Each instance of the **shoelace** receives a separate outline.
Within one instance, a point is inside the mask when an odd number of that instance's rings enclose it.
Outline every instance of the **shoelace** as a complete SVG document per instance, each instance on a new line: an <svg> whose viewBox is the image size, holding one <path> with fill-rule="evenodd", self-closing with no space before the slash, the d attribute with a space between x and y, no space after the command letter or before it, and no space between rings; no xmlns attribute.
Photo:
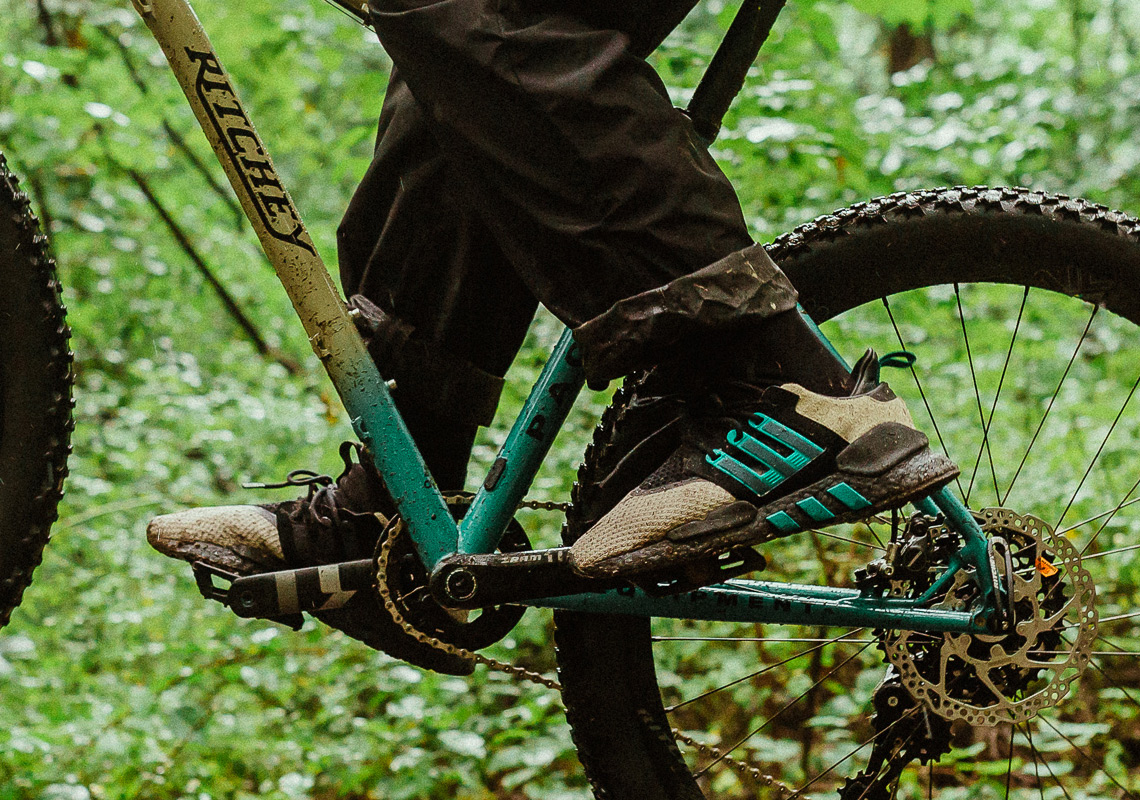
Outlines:
<svg viewBox="0 0 1140 800"><path fill-rule="evenodd" d="M907 350L899 350L886 353L878 359L879 368L891 368L908 369L914 366L917 361L917 355Z"/></svg>
<svg viewBox="0 0 1140 800"><path fill-rule="evenodd" d="M336 528L339 512L336 497L336 481L330 476L308 469L301 468L290 471L282 482L274 483L250 483L242 484L243 488L252 489L274 489L307 486L309 491L304 504L304 513L310 523L326 529ZM354 442L346 441L341 444L339 450L344 466L341 476L347 475L353 464L352 453L361 451L361 446Z"/></svg>
<svg viewBox="0 0 1140 800"><path fill-rule="evenodd" d="M276 489L297 486L329 485L334 482L331 476L319 474L312 470L304 469L298 469L288 472L284 481L276 483L251 482L242 484L242 489Z"/></svg>

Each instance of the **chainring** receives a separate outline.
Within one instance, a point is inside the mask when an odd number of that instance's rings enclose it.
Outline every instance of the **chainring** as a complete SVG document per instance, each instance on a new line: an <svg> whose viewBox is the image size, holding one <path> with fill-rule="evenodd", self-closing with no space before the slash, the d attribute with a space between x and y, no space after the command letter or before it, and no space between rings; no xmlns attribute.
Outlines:
<svg viewBox="0 0 1140 800"><path fill-rule="evenodd" d="M377 545L375 556L377 586L383 585L381 604L398 624L408 624L427 638L464 650L475 651L496 643L511 631L526 611L526 606L500 605L469 613L443 608L434 598L428 588L429 575L415 550L411 537L402 531L403 526L397 515L389 524ZM501 552L517 552L531 549L528 538L520 524L512 518L498 546ZM470 500L465 494L446 497L456 519L463 517ZM386 598L392 602L391 606L382 601Z"/></svg>
<svg viewBox="0 0 1140 800"><path fill-rule="evenodd" d="M1087 668L1098 622L1093 581L1074 546L1040 519L1000 508L986 508L977 513L982 529L990 536L1006 540L1010 559L998 559L998 571L1004 583L1013 588L1014 627L1008 634L980 635L956 633L934 634L906 631L890 631L882 638L885 654L898 671L903 685L916 700L941 717L983 726L1024 722L1043 709L1059 704L1071 685ZM977 588L964 569L932 607L959 611L969 609L977 598ZM893 581L890 594L900 597L915 596L925 587L911 580ZM930 533L935 537L950 533L946 526L935 526ZM1068 642L1061 633L1065 630L1076 631L1076 637Z"/></svg>

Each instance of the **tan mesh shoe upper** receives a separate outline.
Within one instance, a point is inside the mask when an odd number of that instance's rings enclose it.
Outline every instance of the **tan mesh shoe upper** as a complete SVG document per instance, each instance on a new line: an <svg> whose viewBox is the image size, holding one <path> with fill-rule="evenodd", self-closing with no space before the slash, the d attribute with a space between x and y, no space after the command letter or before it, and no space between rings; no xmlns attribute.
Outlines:
<svg viewBox="0 0 1140 800"><path fill-rule="evenodd" d="M868 395L838 398L817 394L797 384L784 384L780 388L797 395L796 413L827 427L850 444L877 425L887 422L897 422L912 428L916 427L903 400L896 397L888 401L883 401Z"/></svg>
<svg viewBox="0 0 1140 800"><path fill-rule="evenodd" d="M644 492L634 491L628 495L573 545L573 555L577 565L586 566L619 553L635 550L644 545L658 541L674 528L687 523L702 520L712 511L734 501L733 496L723 488L701 478L694 478L682 483Z"/></svg>
<svg viewBox="0 0 1140 800"><path fill-rule="evenodd" d="M252 505L196 508L154 518L147 527L147 538L152 547L165 555L179 557L185 545L204 543L227 549L265 553L267 558L284 559L273 514L266 510Z"/></svg>

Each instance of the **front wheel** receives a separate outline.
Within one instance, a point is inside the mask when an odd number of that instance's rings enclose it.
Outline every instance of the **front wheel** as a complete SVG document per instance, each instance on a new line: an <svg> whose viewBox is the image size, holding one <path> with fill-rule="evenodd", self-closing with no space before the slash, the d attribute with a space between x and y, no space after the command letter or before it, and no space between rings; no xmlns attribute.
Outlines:
<svg viewBox="0 0 1140 800"><path fill-rule="evenodd" d="M891 195L823 217L777 239L768 250L800 290L803 305L842 352L910 350L919 357L914 371L888 376L935 447L946 452L963 470L955 489L970 506L1004 520L1037 519L1072 547L1095 588L1096 617L1069 620L1047 633L1057 651L1080 639L1091 641L1091 663L1066 694L1029 719L944 720L913 699L885 660L882 632L556 614L558 655L568 716L582 761L598 798L638 800L807 796L867 800L946 798L1140 797L1139 671L1140 537L1140 397L1140 221L1091 203L1027 190L979 187ZM565 538L569 544L642 479L645 466L670 446L668 433L656 436L642 459L631 447L663 424L640 413L621 392L600 426L584 463ZM850 587L855 569L882 554L891 530L889 518L809 533L764 546L771 579Z"/></svg>
<svg viewBox="0 0 1140 800"><path fill-rule="evenodd" d="M26 196L0 154L0 628L8 622L41 559L62 492L71 429L71 353L68 348L69 333L54 264Z"/></svg>

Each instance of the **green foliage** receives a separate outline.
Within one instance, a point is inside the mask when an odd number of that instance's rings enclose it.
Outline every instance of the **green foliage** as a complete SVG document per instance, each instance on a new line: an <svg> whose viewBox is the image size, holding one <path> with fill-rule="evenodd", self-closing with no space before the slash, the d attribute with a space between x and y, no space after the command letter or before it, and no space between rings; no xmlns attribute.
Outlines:
<svg viewBox="0 0 1140 800"><path fill-rule="evenodd" d="M882 19L889 26L909 25L913 30L924 30L928 25L940 30L962 19L972 15L974 7L972 0L949 0L945 2L936 2L930 0L863 0L852 0L851 6L862 12Z"/></svg>
<svg viewBox="0 0 1140 800"><path fill-rule="evenodd" d="M350 432L325 378L311 362L295 377L252 350L119 165L140 169L273 346L304 361L308 345L252 235L165 130L168 125L205 164L212 158L154 44L128 3L105 0L43 0L44 16L29 0L0 0L0 147L27 181L41 215L50 222L75 335L78 427L62 520L28 597L0 642L0 800L35 798L582 798L588 795L556 698L483 671L466 681L419 673L310 622L300 634L245 621L199 599L185 569L151 552L142 538L147 517L161 510L262 499L238 489L242 481L274 479L301 465L336 473L335 444ZM1135 210L1140 189L1140 148L1137 144L1140 22L1122 0L813 1L790 6L732 111L714 151L737 188L754 235L765 239L821 213L879 193L940 183L1013 183L1066 191ZM202 1L198 9L328 262L335 263L335 225L369 160L388 62L372 35L325 5L299 0ZM653 60L679 103L690 94L733 9L712 1L697 9ZM558 327L543 315L520 357L497 424L478 443L473 477L486 470ZM534 496L561 500L605 394L584 398L537 481ZM880 26L904 23L933 30L938 61L887 75ZM517 631L491 653L550 672L549 616L531 611ZM698 643L690 643L672 676L713 684L738 663L711 664ZM777 702L797 688L764 681L741 687L730 710ZM787 730L755 743L755 749L795 761L796 745ZM557 521L530 513L523 520L543 545L557 542ZM839 696L814 719L820 731L851 714ZM794 572L816 569L811 549L788 556ZM870 695L874 675L852 672L856 699ZM1140 567L1132 560L1119 568L1138 587ZM1032 320L1047 348L1049 320ZM1106 425L1096 413L1071 425ZM725 716L726 728L750 723Z"/></svg>

